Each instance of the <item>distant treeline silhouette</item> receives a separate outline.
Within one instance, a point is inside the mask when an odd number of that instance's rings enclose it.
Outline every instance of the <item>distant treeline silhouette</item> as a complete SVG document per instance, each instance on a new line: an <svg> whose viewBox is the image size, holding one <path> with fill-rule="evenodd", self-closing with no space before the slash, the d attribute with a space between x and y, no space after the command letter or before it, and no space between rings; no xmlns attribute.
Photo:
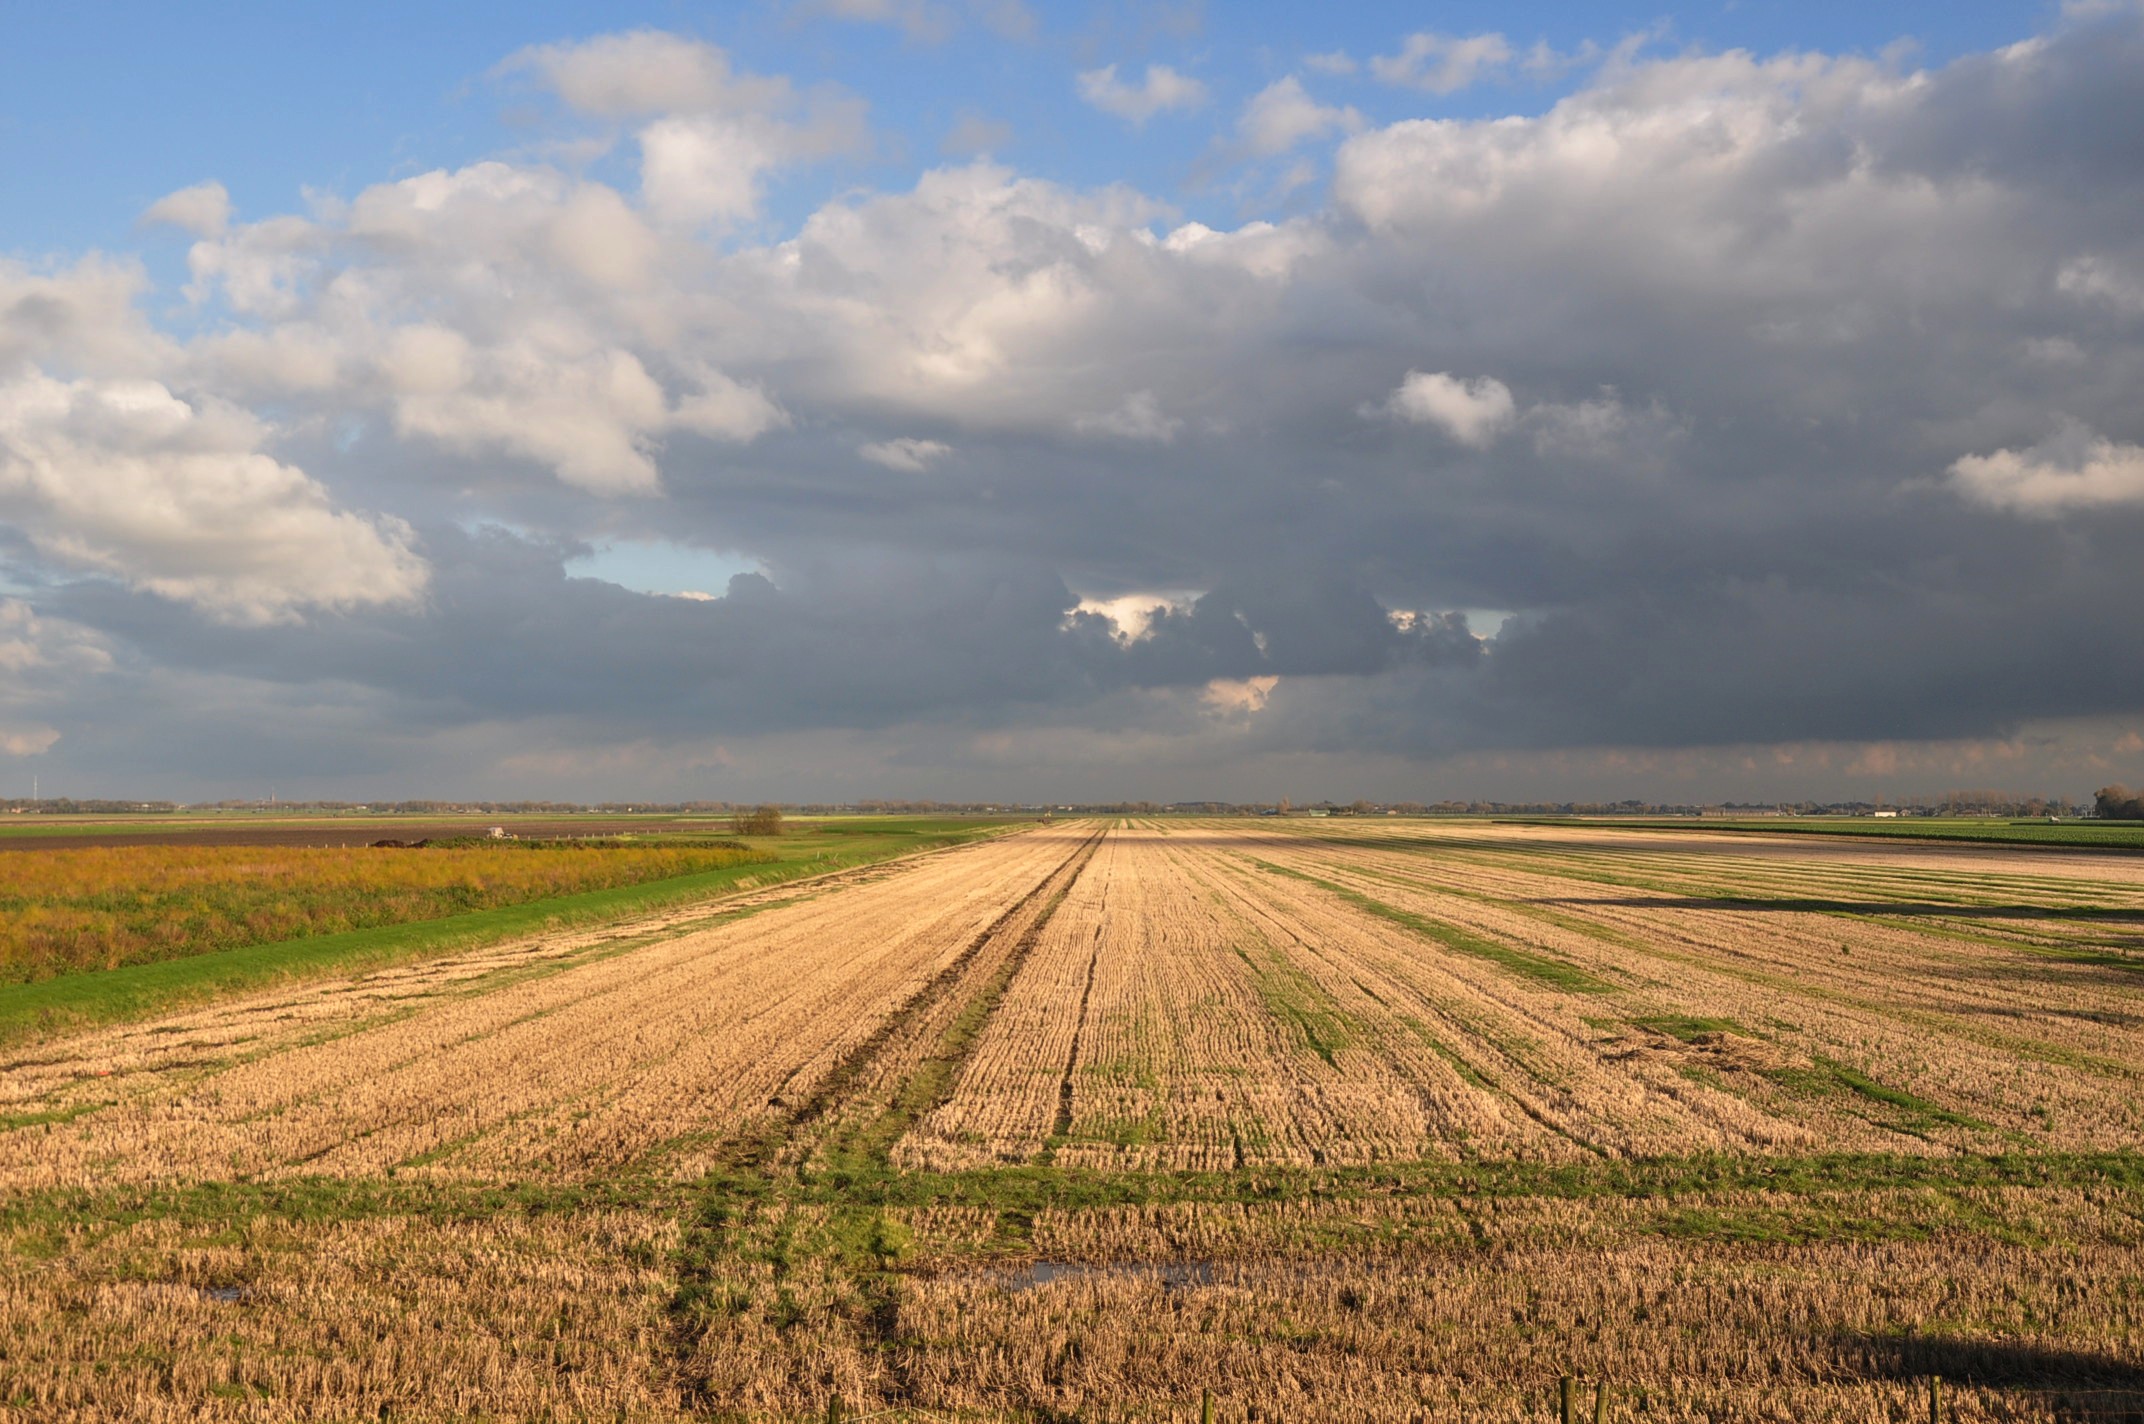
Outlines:
<svg viewBox="0 0 2144 1424"><path fill-rule="evenodd" d="M2118 782L2101 789L2095 793L2095 814L2102 819L2133 820L2144 820L2144 791L2133 791Z"/></svg>

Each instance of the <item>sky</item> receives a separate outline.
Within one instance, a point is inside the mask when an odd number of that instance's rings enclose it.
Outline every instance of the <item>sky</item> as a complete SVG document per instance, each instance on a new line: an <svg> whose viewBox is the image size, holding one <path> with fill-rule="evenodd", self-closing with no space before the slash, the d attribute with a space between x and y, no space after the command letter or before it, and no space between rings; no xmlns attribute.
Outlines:
<svg viewBox="0 0 2144 1424"><path fill-rule="evenodd" d="M1059 4L1020 0L770 0L741 4L0 4L0 794L167 797L1103 800L1870 799L1986 787L2081 796L2144 767L2144 11L2135 4Z"/></svg>

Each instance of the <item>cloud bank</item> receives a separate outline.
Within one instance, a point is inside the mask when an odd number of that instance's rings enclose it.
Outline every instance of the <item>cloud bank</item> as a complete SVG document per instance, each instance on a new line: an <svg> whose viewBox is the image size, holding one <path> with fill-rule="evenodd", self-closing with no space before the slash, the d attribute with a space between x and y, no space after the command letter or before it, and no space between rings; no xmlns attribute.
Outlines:
<svg viewBox="0 0 2144 1424"><path fill-rule="evenodd" d="M143 219L188 242L183 292L153 291L141 265L104 256L0 262L1 753L108 787L202 794L296 768L362 795L444 774L472 793L599 794L592 766L646 794L907 793L1257 795L1290 774L1364 792L1435 795L1444 776L1605 778L1664 756L1754 785L1828 746L2020 747L2049 726L2094 727L2023 763L2083 784L2144 712L2144 651L2115 610L2144 606L2144 234L2132 217L2144 202L2144 19L2126 9L2074 15L2015 45L1931 69L1811 53L1620 56L1542 112L1373 123L1284 76L1231 112L1167 66L1076 75L1087 101L1132 124L1213 105L1211 150L1246 161L1313 152L1332 180L1232 226L1184 221L1164 194L1055 181L984 159L923 169L908 186L837 192L771 232L768 192L876 141L855 95L746 71L709 43L647 30L519 52L501 82L533 85L608 166L525 152L371 182L289 213L241 217L213 177L156 201ZM756 567L713 598L680 600L566 573L595 537L731 550ZM1519 62L1506 45L1417 34L1369 67L1404 92L1447 94ZM834 6L925 34L967 11Z"/></svg>

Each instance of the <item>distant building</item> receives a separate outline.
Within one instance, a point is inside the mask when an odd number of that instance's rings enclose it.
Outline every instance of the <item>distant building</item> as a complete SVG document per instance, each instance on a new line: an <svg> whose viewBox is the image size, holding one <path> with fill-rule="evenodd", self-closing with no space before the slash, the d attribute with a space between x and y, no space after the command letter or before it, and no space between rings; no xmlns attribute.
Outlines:
<svg viewBox="0 0 2144 1424"><path fill-rule="evenodd" d="M1874 818L1883 819L1896 819L1899 813L1896 809L1876 809L1871 813Z"/></svg>

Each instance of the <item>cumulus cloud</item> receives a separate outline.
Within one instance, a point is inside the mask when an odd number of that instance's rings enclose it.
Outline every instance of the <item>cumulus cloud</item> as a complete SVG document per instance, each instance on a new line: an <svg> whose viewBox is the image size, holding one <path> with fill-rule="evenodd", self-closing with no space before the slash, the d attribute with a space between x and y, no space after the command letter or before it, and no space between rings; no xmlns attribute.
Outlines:
<svg viewBox="0 0 2144 1424"><path fill-rule="evenodd" d="M695 116L662 119L640 132L642 192L651 210L665 219L692 224L716 221L735 224L758 213L764 176L779 164L779 155L751 125L731 120Z"/></svg>
<svg viewBox="0 0 2144 1424"><path fill-rule="evenodd" d="M862 103L831 85L801 95L786 77L739 73L719 46L658 31L640 30L573 43L525 48L500 67L504 72L531 72L573 109L599 117L652 119L638 132L643 195L651 212L673 222L731 224L757 215L766 175L787 164L860 149L866 143Z"/></svg>
<svg viewBox="0 0 2144 1424"><path fill-rule="evenodd" d="M24 364L37 363L52 369L104 375L149 374L173 359L176 344L153 330L136 305L148 282L139 264L92 255L65 267L38 268L0 257L0 376Z"/></svg>
<svg viewBox="0 0 2144 1424"><path fill-rule="evenodd" d="M530 739L577 749L694 737L784 737L781 765L833 795L830 746L921 758L969 734L1154 751L1153 776L1194 765L1198 735L1227 735L1234 751L1397 767L1492 750L2004 736L2036 719L2127 715L2144 705L2144 657L2103 610L2143 602L2134 399L2144 360L2130 289L2144 262L2135 224L2144 22L2128 12L2059 21L2035 41L1928 69L1827 54L1624 56L1543 112L1372 125L1285 80L1254 101L1225 151L1267 159L1340 134L1329 203L1295 188L1290 216L1208 224L1126 185L1055 183L998 163L963 163L828 197L776 232L763 193L808 156L812 96L678 37L627 36L523 56L521 69L560 94L572 136L607 133L626 150L586 169L520 154L379 183L193 242L198 309L167 335L138 264L0 265L0 388L58 389L65 416L10 416L0 552L41 619L83 627L153 672L169 706L290 708L342 687L306 750L388 765L420 746L450 773ZM734 550L769 570L707 599L651 598L560 573L589 532ZM0 702L0 726L67 730L46 756L124 758L119 702L54 692L40 705ZM184 406L196 436L149 439L106 408L121 390ZM1257 715L1218 717L1205 692L1268 679ZM1127 605L1077 598L1069 588L1196 590ZM1510 610L1493 641L1474 636L1459 608ZM185 538L128 523L174 508ZM256 538L272 513L304 536ZM191 554L213 528L237 551ZM1409 83L1444 83L1427 51Z"/></svg>
<svg viewBox="0 0 2144 1424"><path fill-rule="evenodd" d="M1516 405L1508 387L1493 377L1458 378L1443 372L1408 371L1401 384L1373 412L1407 422L1437 427L1457 443L1484 450L1516 420Z"/></svg>
<svg viewBox="0 0 2144 1424"><path fill-rule="evenodd" d="M143 222L168 224L203 237L219 236L228 226L231 213L231 205L227 189L219 182L210 181L175 191L158 200L143 213Z"/></svg>
<svg viewBox="0 0 2144 1424"><path fill-rule="evenodd" d="M1420 31L1409 36L1395 55L1371 57L1369 71L1381 82L1443 95L1461 91L1509 67L1515 52L1503 35L1492 32L1463 37Z"/></svg>
<svg viewBox="0 0 2144 1424"><path fill-rule="evenodd" d="M866 443L858 448L858 454L864 459L889 469L912 473L920 473L934 463L952 453L952 447L939 441L902 437L885 441Z"/></svg>
<svg viewBox="0 0 2144 1424"><path fill-rule="evenodd" d="M1264 88L1247 103L1238 120L1238 136L1252 154L1268 156L1285 152L1304 142L1338 132L1352 132L1361 128L1365 120L1354 108L1321 105L1310 96L1296 76L1289 75Z"/></svg>
<svg viewBox="0 0 2144 1424"><path fill-rule="evenodd" d="M66 382L35 375L0 386L0 514L27 534L40 553L62 566L110 574L137 588L192 605L230 622L263 623L296 617L304 610L412 604L424 591L428 569L411 547L410 528L395 519L370 519L335 508L324 488L301 471L260 451L266 431L243 412L213 405L196 407L155 382Z"/></svg>
<svg viewBox="0 0 2144 1424"><path fill-rule="evenodd" d="M1115 63L1078 74L1078 87L1081 97L1093 107L1139 125L1162 112L1197 109L1208 100L1205 84L1164 65L1147 65L1143 80L1135 85L1119 79Z"/></svg>
<svg viewBox="0 0 2144 1424"><path fill-rule="evenodd" d="M1954 488L1968 499L2021 514L2049 517L2074 510L2117 505L2144 505L2144 446L2116 442L2074 425L2049 441L2023 449L2002 449L1989 454L1960 457L1947 471Z"/></svg>
<svg viewBox="0 0 2144 1424"><path fill-rule="evenodd" d="M748 442L786 419L765 395L712 370L701 374L700 387L673 405L663 388L631 352L614 348L581 354L525 344L476 349L458 331L436 325L413 325L397 331L379 366L393 392L396 428L465 452L503 451L550 466L565 482L601 494L647 494L657 489L661 478L654 458L662 432L682 428L718 438Z"/></svg>

